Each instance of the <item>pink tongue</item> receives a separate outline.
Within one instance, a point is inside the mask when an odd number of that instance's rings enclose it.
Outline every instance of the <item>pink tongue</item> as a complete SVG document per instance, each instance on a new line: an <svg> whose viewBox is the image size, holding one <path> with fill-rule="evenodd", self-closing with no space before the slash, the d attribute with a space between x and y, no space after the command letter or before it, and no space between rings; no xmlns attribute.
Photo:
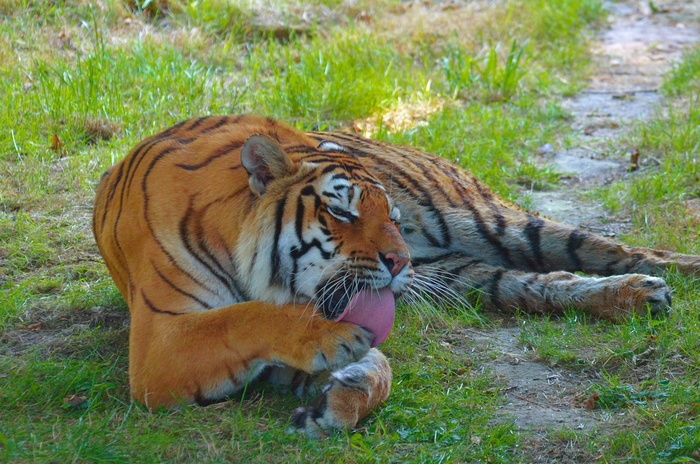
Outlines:
<svg viewBox="0 0 700 464"><path fill-rule="evenodd" d="M373 333L374 337L372 347L376 347L384 341L392 329L395 317L395 302L394 295L388 287L379 290L373 289L363 290L355 294L340 316L333 320L352 323L362 327Z"/></svg>

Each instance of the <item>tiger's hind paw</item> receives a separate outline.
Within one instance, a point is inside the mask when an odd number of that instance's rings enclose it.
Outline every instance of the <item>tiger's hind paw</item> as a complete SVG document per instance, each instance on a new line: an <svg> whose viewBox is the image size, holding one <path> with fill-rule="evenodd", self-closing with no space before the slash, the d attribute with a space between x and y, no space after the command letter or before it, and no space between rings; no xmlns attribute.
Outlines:
<svg viewBox="0 0 700 464"><path fill-rule="evenodd" d="M667 315L670 309L672 299L671 290L663 279L641 274L631 274L609 278L619 281L610 288L612 301L618 300L614 308L603 310L601 316L617 320L625 320L631 315L645 316L649 313L654 317L662 317Z"/></svg>
<svg viewBox="0 0 700 464"><path fill-rule="evenodd" d="M671 290L663 279L649 276L640 275L631 283L630 288L633 294L634 307L637 314L644 315L648 309L653 317L660 317L668 314L672 301Z"/></svg>

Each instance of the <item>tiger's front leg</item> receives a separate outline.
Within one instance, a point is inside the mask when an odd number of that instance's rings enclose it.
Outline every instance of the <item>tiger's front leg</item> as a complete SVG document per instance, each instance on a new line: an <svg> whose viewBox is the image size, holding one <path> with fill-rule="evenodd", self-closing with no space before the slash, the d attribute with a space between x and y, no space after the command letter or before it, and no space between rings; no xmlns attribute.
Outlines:
<svg viewBox="0 0 700 464"><path fill-rule="evenodd" d="M130 334L130 367L129 372L132 396L150 409L175 406L184 403L206 404L224 398L238 390L256 377L265 366L283 364L310 373L339 369L364 357L369 350L372 336L365 330L355 325L327 320L306 306L285 305L281 306L254 301L200 312L178 313L155 312L145 307L133 307Z"/></svg>
<svg viewBox="0 0 700 464"><path fill-rule="evenodd" d="M448 286L461 294L477 291L479 300L484 307L491 310L518 309L530 313L560 314L567 308L581 310L600 318L622 320L632 314L645 315L649 309L654 315L667 312L671 302L671 291L663 279L640 274L628 274L605 277L583 277L564 271L541 273L512 270L487 264L479 259L455 253L434 263L416 267L416 274L433 285Z"/></svg>

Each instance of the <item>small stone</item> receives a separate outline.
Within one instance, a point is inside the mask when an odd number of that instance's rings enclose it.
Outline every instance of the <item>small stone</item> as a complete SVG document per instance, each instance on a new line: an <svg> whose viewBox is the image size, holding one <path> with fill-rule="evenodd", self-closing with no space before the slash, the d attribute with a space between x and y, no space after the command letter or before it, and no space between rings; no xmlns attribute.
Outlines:
<svg viewBox="0 0 700 464"><path fill-rule="evenodd" d="M540 156L550 157L554 155L554 149L552 145L550 144L544 144L537 149L536 153L539 157Z"/></svg>

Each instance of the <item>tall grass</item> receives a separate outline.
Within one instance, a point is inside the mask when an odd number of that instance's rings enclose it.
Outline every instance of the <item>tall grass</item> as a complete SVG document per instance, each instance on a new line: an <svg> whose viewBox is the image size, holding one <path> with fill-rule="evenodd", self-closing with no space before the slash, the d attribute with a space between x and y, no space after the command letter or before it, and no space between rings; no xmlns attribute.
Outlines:
<svg viewBox="0 0 700 464"><path fill-rule="evenodd" d="M301 37L288 44L269 42L253 51L247 61L249 73L252 82L251 89L252 104L257 110L295 123L303 121L319 128L367 116L377 111L392 98L396 98L410 92L411 74L406 64L406 59L397 54L391 45L359 30L352 30L307 38Z"/></svg>
<svg viewBox="0 0 700 464"><path fill-rule="evenodd" d="M518 45L517 40L513 39L510 49L502 64L499 55L501 44L487 48L475 57L465 54L463 50L458 49L454 50L445 59L443 66L448 87L452 92L453 96L459 95L463 90L480 89L487 94L482 97L487 101L499 101L508 100L516 94L521 80L526 73L521 63L525 50L525 44Z"/></svg>

